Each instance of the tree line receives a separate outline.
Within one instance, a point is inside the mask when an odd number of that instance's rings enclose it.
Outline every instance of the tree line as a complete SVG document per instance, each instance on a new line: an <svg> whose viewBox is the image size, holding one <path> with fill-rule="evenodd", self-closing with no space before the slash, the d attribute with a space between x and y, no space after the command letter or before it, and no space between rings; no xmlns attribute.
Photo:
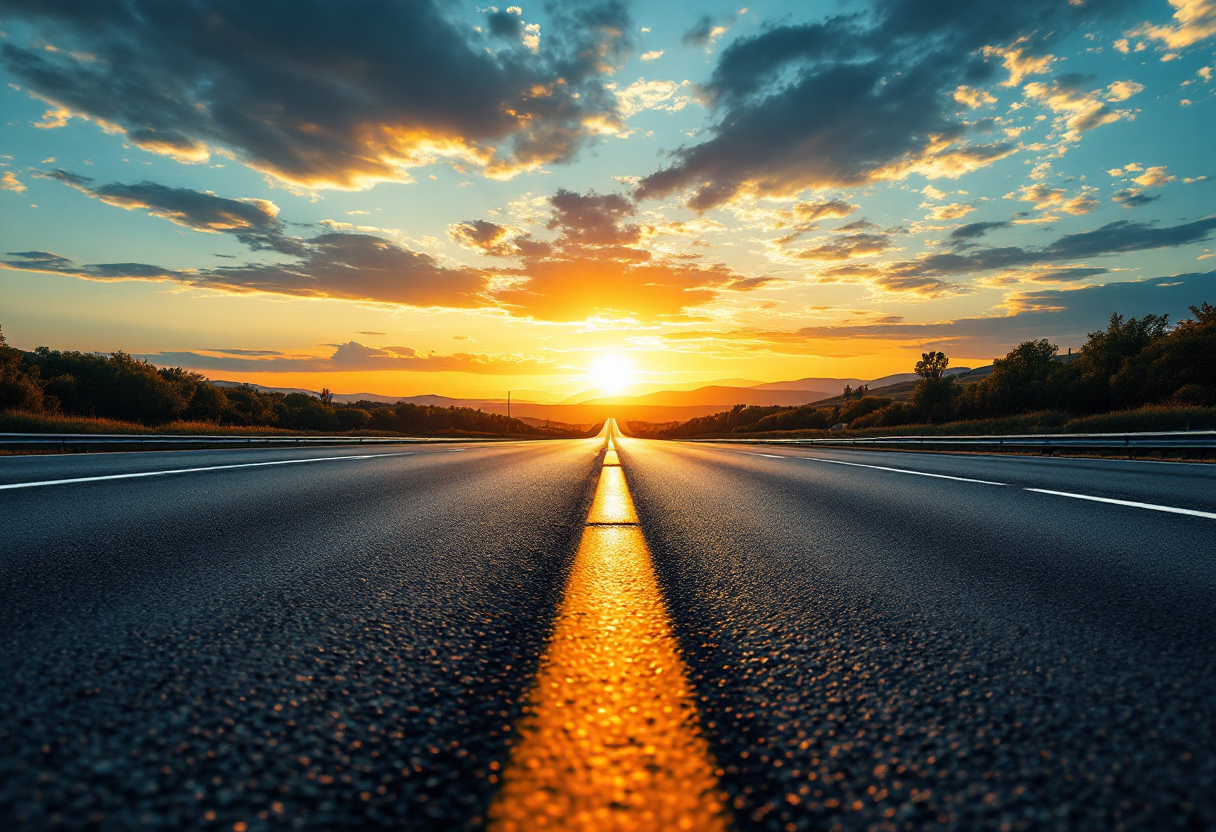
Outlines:
<svg viewBox="0 0 1216 832"><path fill-rule="evenodd" d="M121 351L107 354L52 350L41 346L31 353L11 348L0 331L0 411L108 418L153 427L180 421L207 422L219 426L262 427L302 431L339 432L367 430L418 435L465 433L543 435L566 435L568 431L533 427L519 420L466 407L447 407L365 401L335 405L327 389L318 395L264 391L248 385L218 388L202 375L179 368L161 368Z"/></svg>
<svg viewBox="0 0 1216 832"><path fill-rule="evenodd" d="M1159 404L1190 406L1216 406L1216 306L1206 303L1190 309L1192 317L1171 326L1167 316L1150 314L1138 318L1112 314L1106 328L1090 334L1078 353L1062 357L1056 345L1045 339L1024 342L993 363L992 373L979 382L964 385L945 373L950 360L941 352L924 353L914 369L920 378L909 399L901 401L855 393L837 406L764 407L737 405L731 410L694 419L661 432L670 439L714 434L827 429L840 424L853 429L944 423L1013 416L1042 411L1056 411L1083 416Z"/></svg>

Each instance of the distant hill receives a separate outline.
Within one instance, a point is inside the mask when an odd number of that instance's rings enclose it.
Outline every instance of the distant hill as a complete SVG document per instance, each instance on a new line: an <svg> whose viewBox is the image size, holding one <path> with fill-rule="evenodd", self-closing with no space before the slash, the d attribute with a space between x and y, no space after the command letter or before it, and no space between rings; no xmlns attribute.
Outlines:
<svg viewBox="0 0 1216 832"><path fill-rule="evenodd" d="M790 391L803 390L826 391L830 395L838 391L842 391L845 385L855 387L866 383L864 379L852 378L834 378L813 377L790 381L784 381L759 384L750 389L761 391Z"/></svg>
<svg viewBox="0 0 1216 832"><path fill-rule="evenodd" d="M806 403L830 394L831 387L812 389L785 389L767 390L760 387L745 388L712 385L687 391L668 390L637 396L621 396L592 399L581 403L587 405L656 406L665 407L689 407L705 405L730 406L737 404L760 405L790 405Z"/></svg>
<svg viewBox="0 0 1216 832"><path fill-rule="evenodd" d="M534 391L524 391L512 396L510 415L534 425L548 420L571 425L587 425L609 417L651 423L679 422L720 412L739 404L755 406L794 406L812 403L837 403L846 384L852 388L868 383L870 394L899 399L909 397L917 377L910 372L868 381L857 378L812 377L789 381L760 383L745 379L728 379L691 389L678 385L630 396L600 396L598 389L587 390L553 405L525 399L548 395ZM446 407L466 407L490 413L507 414L506 398L466 399L430 394L407 396L392 396L370 393L334 393L334 402L343 404L363 400L393 404L397 402ZM261 391L317 395L316 391L293 388L278 388L251 385ZM969 368L960 367L947 370L965 384L980 377L969 379ZM214 381L215 386L234 387L241 383L230 381Z"/></svg>
<svg viewBox="0 0 1216 832"><path fill-rule="evenodd" d="M252 387L260 392L274 392L286 394L295 393L302 393L308 395L315 396L319 395L317 391L299 388L268 387L261 385L242 382L223 380L209 380L210 385L220 388L232 388L244 386Z"/></svg>
<svg viewBox="0 0 1216 832"><path fill-rule="evenodd" d="M867 395L901 401L910 398L919 378L915 373L904 373L877 379L867 385ZM971 384L982 380L992 373L992 366L973 369L962 367L948 369L944 374L953 377L958 384ZM813 403L826 406L844 403L843 395L837 395Z"/></svg>

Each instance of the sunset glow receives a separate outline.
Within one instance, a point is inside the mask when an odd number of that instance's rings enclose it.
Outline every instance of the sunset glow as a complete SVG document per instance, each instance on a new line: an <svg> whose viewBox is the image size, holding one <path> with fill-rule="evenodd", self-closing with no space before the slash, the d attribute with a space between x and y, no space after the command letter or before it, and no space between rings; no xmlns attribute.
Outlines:
<svg viewBox="0 0 1216 832"><path fill-rule="evenodd" d="M185 5L170 14L136 0L95 16L74 4L16 3L5 6L0 175L0 323L13 346L128 353L218 379L342 393L500 398L513 389L536 401L563 401L592 385L625 394L633 380L621 355L646 355L645 381L674 389L741 379L755 384L819 377L872 379L909 370L925 349L943 349L956 366L983 366L1030 337L1076 348L1115 311L1181 316L1214 293L1215 175L1205 141L1216 129L1215 24L1209 2L1152 0L1129 6L1044 0L1005 5L1002 15L906 14L900 2L863 4L842 17L836 1L635 5L596 2L499 8L443 3L375 3L359 12L334 4Z"/></svg>
<svg viewBox="0 0 1216 832"><path fill-rule="evenodd" d="M615 394L626 391L633 380L633 369L629 360L615 353L609 353L596 358L591 364L591 378L596 387L608 393Z"/></svg>

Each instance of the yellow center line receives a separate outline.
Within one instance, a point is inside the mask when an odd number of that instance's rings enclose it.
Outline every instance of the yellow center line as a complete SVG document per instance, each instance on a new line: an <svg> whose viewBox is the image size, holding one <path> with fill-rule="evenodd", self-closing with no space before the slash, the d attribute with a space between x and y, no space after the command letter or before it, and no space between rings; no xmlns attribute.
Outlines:
<svg viewBox="0 0 1216 832"><path fill-rule="evenodd" d="M621 468L604 465L552 637L542 661L498 795L489 812L489 828L495 832L534 830L700 830L726 832L729 822L710 750L702 732L687 674Z"/></svg>
<svg viewBox="0 0 1216 832"><path fill-rule="evenodd" d="M637 524L638 520L626 483L622 467L603 467L586 524Z"/></svg>

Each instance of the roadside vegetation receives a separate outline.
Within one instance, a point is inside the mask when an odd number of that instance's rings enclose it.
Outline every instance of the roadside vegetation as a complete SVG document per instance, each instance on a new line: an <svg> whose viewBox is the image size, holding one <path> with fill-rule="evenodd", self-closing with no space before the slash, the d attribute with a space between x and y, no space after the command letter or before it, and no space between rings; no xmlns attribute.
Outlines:
<svg viewBox="0 0 1216 832"><path fill-rule="evenodd" d="M200 374L177 368L160 368L122 352L107 354L58 351L39 346L32 354L9 347L0 331L0 432L98 433L273 434L303 433L432 436L579 436L583 433L562 428L533 427L517 419L470 408L427 406L401 402L395 404L367 401L336 405L327 389L319 394L266 392L250 386L218 388Z"/></svg>
<svg viewBox="0 0 1216 832"><path fill-rule="evenodd" d="M1129 319L1114 313L1105 329L1090 334L1077 355L1059 356L1057 346L1046 340L1026 341L995 362L989 375L976 383L962 384L945 373L950 361L942 352L925 353L914 369L920 379L907 400L895 400L864 390L848 391L837 404L793 407L757 407L738 405L730 410L641 434L670 438L745 436L760 438L827 435L968 434L1052 433L1216 429L1216 307L1206 303L1190 309L1193 316L1172 326L1161 314Z"/></svg>

